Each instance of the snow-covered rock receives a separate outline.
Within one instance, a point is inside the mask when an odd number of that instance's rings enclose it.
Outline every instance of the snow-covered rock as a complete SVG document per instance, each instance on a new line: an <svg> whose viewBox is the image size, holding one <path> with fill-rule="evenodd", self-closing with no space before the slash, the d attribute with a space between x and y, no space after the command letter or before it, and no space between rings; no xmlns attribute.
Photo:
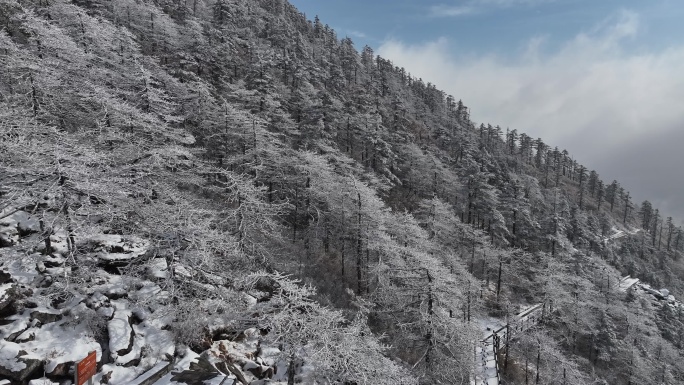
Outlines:
<svg viewBox="0 0 684 385"><path fill-rule="evenodd" d="M249 306L253 306L257 304L257 298L247 293L243 292L240 295L240 297L245 304Z"/></svg>
<svg viewBox="0 0 684 385"><path fill-rule="evenodd" d="M29 328L20 333L20 334L12 339L7 339L9 340L13 340L13 342L20 343L18 344L34 341L35 339L36 333L36 329L33 328Z"/></svg>
<svg viewBox="0 0 684 385"><path fill-rule="evenodd" d="M66 260L63 256L59 255L50 255L48 256L44 256L42 259L41 263L47 268L52 268L59 267L63 266Z"/></svg>
<svg viewBox="0 0 684 385"><path fill-rule="evenodd" d="M269 366L259 364L253 361L246 361L242 367L243 371L248 372L258 379L272 378L274 374L274 368Z"/></svg>
<svg viewBox="0 0 684 385"><path fill-rule="evenodd" d="M16 289L16 285L12 283L8 283L0 285L0 314L1 314L12 305L17 298L18 298L18 294Z"/></svg>
<svg viewBox="0 0 684 385"><path fill-rule="evenodd" d="M31 374L42 366L42 360L38 359L25 357L27 354L25 350L18 344L11 342L0 340L0 377L12 379L20 382L26 380Z"/></svg>
<svg viewBox="0 0 684 385"><path fill-rule="evenodd" d="M19 335L17 341L22 340L19 344L10 345L27 352L24 358L28 360L37 360L40 364L45 363L44 372L49 376L67 376L70 369L76 362L87 356L89 352L96 351L98 355L98 360L101 359L101 348L92 335L92 331L87 322L78 322L79 318L68 320L58 320L38 327L34 326L29 328ZM73 314L79 314L75 310ZM35 319L34 324L39 323ZM3 346L0 350L4 350Z"/></svg>
<svg viewBox="0 0 684 385"><path fill-rule="evenodd" d="M95 291L91 296L86 299L85 304L90 308L96 310L104 306L110 306L110 299L99 291Z"/></svg>
<svg viewBox="0 0 684 385"><path fill-rule="evenodd" d="M149 264L147 268L147 274L150 279L164 279L168 278L169 271L168 270L168 264L165 258L154 258Z"/></svg>
<svg viewBox="0 0 684 385"><path fill-rule="evenodd" d="M4 284L8 283L13 282L13 281L12 277L10 273L4 270L0 270L0 284Z"/></svg>
<svg viewBox="0 0 684 385"><path fill-rule="evenodd" d="M125 236L114 234L97 234L79 242L79 246L82 250L90 252L97 260L101 265L114 267L127 265L130 261L144 255L147 251L149 244L148 242L139 238L131 236L123 237Z"/></svg>
<svg viewBox="0 0 684 385"><path fill-rule="evenodd" d="M130 353L133 347L134 341L134 332L132 326L132 312L123 305L119 303L111 320L108 321L109 347L111 354L115 359L120 356L124 356Z"/></svg>
<svg viewBox="0 0 684 385"><path fill-rule="evenodd" d="M261 360L263 365L270 366L274 366L282 358L283 354L281 350L275 347L262 347L259 352L259 355L258 359Z"/></svg>
<svg viewBox="0 0 684 385"><path fill-rule="evenodd" d="M39 231L38 221L30 217L29 214L23 211L18 211L4 218L0 219L0 247L10 247L18 243L21 237Z"/></svg>
<svg viewBox="0 0 684 385"><path fill-rule="evenodd" d="M27 235L40 232L40 226L38 218L35 217L24 211L19 211L13 215L13 219L17 221L17 229L19 232L20 236L27 236Z"/></svg>
<svg viewBox="0 0 684 385"><path fill-rule="evenodd" d="M138 376L141 374L139 369L111 364L106 364L102 366L101 371L102 375L99 378L106 377L109 384L117 385L119 384L121 385L128 384Z"/></svg>
<svg viewBox="0 0 684 385"><path fill-rule="evenodd" d="M7 228L0 232L0 248L5 247L9 247L13 246L17 243L19 238L16 229L12 230L10 229L12 228Z"/></svg>
<svg viewBox="0 0 684 385"><path fill-rule="evenodd" d="M13 316L5 321L9 321L0 328L0 338L11 342L15 342L14 340L30 327L28 320L28 317L22 316Z"/></svg>
<svg viewBox="0 0 684 385"><path fill-rule="evenodd" d="M30 319L39 321L42 325L46 324L59 321L64 317L59 311L53 310L42 309L40 310L32 311L30 314Z"/></svg>

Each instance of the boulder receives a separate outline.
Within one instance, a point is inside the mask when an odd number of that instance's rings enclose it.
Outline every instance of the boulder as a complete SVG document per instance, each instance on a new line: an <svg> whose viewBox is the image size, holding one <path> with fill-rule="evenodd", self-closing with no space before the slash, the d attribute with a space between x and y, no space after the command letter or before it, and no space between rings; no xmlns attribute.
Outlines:
<svg viewBox="0 0 684 385"><path fill-rule="evenodd" d="M46 267L43 262L39 261L36 264L36 271L37 271L42 274L45 273L46 273Z"/></svg>
<svg viewBox="0 0 684 385"><path fill-rule="evenodd" d="M120 235L112 234L99 234L86 240L82 249L96 253L96 255L99 265L115 273L116 267L120 267L127 266L131 260L139 258L145 254L149 245L147 241L134 237L124 237Z"/></svg>
<svg viewBox="0 0 684 385"><path fill-rule="evenodd" d="M243 367L243 370L249 372L253 375L258 379L272 378L274 374L274 370L272 367L261 365L253 361L246 361Z"/></svg>
<svg viewBox="0 0 684 385"><path fill-rule="evenodd" d="M20 350L19 345L11 342L0 341L0 378L7 378L19 382L23 382L30 378L34 372L39 371L43 364L42 360L23 357L28 353L26 351Z"/></svg>
<svg viewBox="0 0 684 385"><path fill-rule="evenodd" d="M181 372L172 372L171 380L175 382L184 383L190 385L202 385L208 381L221 375L221 372L215 367L204 357L200 357L197 362L191 362L189 368Z"/></svg>
<svg viewBox="0 0 684 385"><path fill-rule="evenodd" d="M110 379L111 380L113 373L113 371L109 371L105 373L104 373L101 378L101 383L104 384L109 384Z"/></svg>
<svg viewBox="0 0 684 385"><path fill-rule="evenodd" d="M57 254L58 255L51 255L43 257L43 261L42 262L46 268L52 268L59 267L63 266L66 260L67 259L62 256Z"/></svg>
<svg viewBox="0 0 684 385"><path fill-rule="evenodd" d="M35 277L32 283L32 286L39 288L46 288L51 286L54 281L53 276L49 274L46 274Z"/></svg>
<svg viewBox="0 0 684 385"><path fill-rule="evenodd" d="M114 310L112 307L108 306L103 306L97 309L97 314L107 319L107 320L111 320L112 319L114 314Z"/></svg>
<svg viewBox="0 0 684 385"><path fill-rule="evenodd" d="M258 300L253 296L244 292L240 292L240 299L248 306L253 306L257 304Z"/></svg>
<svg viewBox="0 0 684 385"><path fill-rule="evenodd" d="M14 342L20 343L24 343L29 342L35 340L35 331L31 331L27 329L27 330L23 331L13 339ZM8 340L12 340L11 339L8 338Z"/></svg>
<svg viewBox="0 0 684 385"><path fill-rule="evenodd" d="M17 229L20 236L23 237L36 233L40 232L40 226L39 221L36 217L31 217L29 213L22 211L20 211L16 213L15 212L14 217L17 221Z"/></svg>
<svg viewBox="0 0 684 385"><path fill-rule="evenodd" d="M37 222L30 220L27 212L19 211L0 220L0 247L10 247L18 243L21 236L24 236L34 232Z"/></svg>
<svg viewBox="0 0 684 385"><path fill-rule="evenodd" d="M9 283L0 286L0 316L5 316L10 315L16 313L15 304L16 301L21 298L20 292L19 291L15 284Z"/></svg>
<svg viewBox="0 0 684 385"><path fill-rule="evenodd" d="M23 334L29 328L28 325L24 325L23 327L13 332L7 334L4 338L6 341L13 342L26 342L24 341L17 341L17 338ZM35 339L35 334L34 337Z"/></svg>
<svg viewBox="0 0 684 385"><path fill-rule="evenodd" d="M71 368L75 367L76 363L72 361L70 362L63 362L56 365L55 365L53 370L49 372L46 372L46 375L53 378L60 377L68 377L70 372Z"/></svg>
<svg viewBox="0 0 684 385"><path fill-rule="evenodd" d="M4 232L0 232L0 248L5 247L11 247L15 245L15 244L18 240L18 233L13 233L9 231L2 231Z"/></svg>
<svg viewBox="0 0 684 385"><path fill-rule="evenodd" d="M86 306L92 309L96 310L103 306L109 306L110 300L105 295L98 291L95 291L91 296L87 298L85 302Z"/></svg>
<svg viewBox="0 0 684 385"><path fill-rule="evenodd" d="M258 302L265 302L271 299L274 294L280 289L280 284L274 279L270 277L259 277L255 283L254 288L258 293L249 293L253 296L257 298Z"/></svg>
<svg viewBox="0 0 684 385"><path fill-rule="evenodd" d="M169 274L168 268L168 264L165 258L156 258L151 261L147 267L148 278L152 280L159 279L164 279L168 278Z"/></svg>
<svg viewBox="0 0 684 385"><path fill-rule="evenodd" d="M58 312L50 312L42 310L38 310L40 311L35 311L31 312L30 317L31 320L38 320L42 325L46 324L59 321L63 318L62 314Z"/></svg>
<svg viewBox="0 0 684 385"><path fill-rule="evenodd" d="M106 290L103 294L110 300L117 300L123 298L127 298L128 296L128 292L125 288L121 287L112 287Z"/></svg>
<svg viewBox="0 0 684 385"><path fill-rule="evenodd" d="M277 347L262 347L259 349L258 356L255 361L261 365L270 366L275 366L280 359L282 353Z"/></svg>
<svg viewBox="0 0 684 385"><path fill-rule="evenodd" d="M9 272L3 271L5 270L0 270L0 285L7 284L5 283L10 283L14 282L14 280Z"/></svg>

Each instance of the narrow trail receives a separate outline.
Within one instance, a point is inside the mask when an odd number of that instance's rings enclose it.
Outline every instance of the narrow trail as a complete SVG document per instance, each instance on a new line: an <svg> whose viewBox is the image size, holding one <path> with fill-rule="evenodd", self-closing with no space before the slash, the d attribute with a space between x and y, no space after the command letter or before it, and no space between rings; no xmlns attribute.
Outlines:
<svg viewBox="0 0 684 385"><path fill-rule="evenodd" d="M470 384L474 385L498 385L500 381L500 370L497 358L499 354L499 349L506 348L509 338L518 333L524 332L539 322L541 318L542 304L536 304L515 315L508 325L501 326L503 323L492 320L483 324L485 330L484 337L475 348L475 364L474 377ZM641 284L637 278L627 276L620 279L617 285L619 291L626 292L635 285L645 292L664 299L661 292L652 289L647 285ZM614 233L608 237L604 238L604 244L627 236L637 234L641 229L623 230L613 229ZM678 306L675 300L673 306Z"/></svg>
<svg viewBox="0 0 684 385"><path fill-rule="evenodd" d="M542 304L536 304L522 311L513 317L508 324L493 330L487 326L484 337L475 348L476 362L476 366L473 380L470 384L477 385L498 385L500 382L500 370L497 358L499 349L504 348L508 342L509 338L519 333L526 331L538 323L541 318Z"/></svg>
<svg viewBox="0 0 684 385"><path fill-rule="evenodd" d="M499 364L497 359L500 349L506 348L509 338L519 333L527 331L541 320L543 304L538 304L528 308L515 316L507 326L492 328L487 325L497 324L491 320L485 323L486 330L484 337L475 349L476 359L476 366L472 385L499 385L501 380ZM628 275L620 279L617 284L617 290L625 293L631 290L637 290L643 293L652 295L656 300L663 301L675 308L684 307L682 303L676 300L672 296L664 295L663 291L653 289L647 284L640 282L639 278L634 278Z"/></svg>

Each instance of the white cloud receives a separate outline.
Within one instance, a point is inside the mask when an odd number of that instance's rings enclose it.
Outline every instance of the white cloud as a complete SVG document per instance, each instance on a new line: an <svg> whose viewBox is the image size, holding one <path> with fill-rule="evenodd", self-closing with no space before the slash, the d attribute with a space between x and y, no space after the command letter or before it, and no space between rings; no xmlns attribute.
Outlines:
<svg viewBox="0 0 684 385"><path fill-rule="evenodd" d="M472 0L463 4L454 5L444 4L434 5L429 8L429 15L432 17L457 17L482 13L491 8L508 8L521 5L534 6L554 2L558 0Z"/></svg>
<svg viewBox="0 0 684 385"><path fill-rule="evenodd" d="M495 5L503 7L508 7L518 5L536 5L554 2L558 0L475 0L476 3L487 5Z"/></svg>
<svg viewBox="0 0 684 385"><path fill-rule="evenodd" d="M684 98L684 46L671 47L657 52L643 53L625 53L625 42L639 33L639 17L635 12L623 11L609 18L592 30L578 34L550 54L541 53L545 43L544 37L532 39L516 59L505 59L495 54L472 57L455 57L449 53L450 42L444 38L418 45L408 45L396 40L386 41L377 52L415 75L435 84L471 107L473 120L496 124L543 138L548 144L566 148L580 161L602 173L605 179L632 180L626 187L644 198L663 201L674 207L675 195L684 190L684 156L678 155L679 162L662 177L679 179L678 188L668 192L658 192L661 196L652 196L648 186L639 186L639 178L619 166L624 163L615 160L635 156L645 162L662 163L663 169L674 161L662 157L659 148L642 148L648 143L655 143L653 139L677 134L684 129L684 109L681 105ZM684 219L684 206L677 215ZM643 172L653 173L655 167Z"/></svg>
<svg viewBox="0 0 684 385"><path fill-rule="evenodd" d="M433 17L454 17L458 16L469 15L475 13L475 8L471 6L451 6L441 4L443 5L435 5L430 7L430 15Z"/></svg>
<svg viewBox="0 0 684 385"><path fill-rule="evenodd" d="M346 32L353 37L361 38L365 38L367 35L361 31L351 30Z"/></svg>

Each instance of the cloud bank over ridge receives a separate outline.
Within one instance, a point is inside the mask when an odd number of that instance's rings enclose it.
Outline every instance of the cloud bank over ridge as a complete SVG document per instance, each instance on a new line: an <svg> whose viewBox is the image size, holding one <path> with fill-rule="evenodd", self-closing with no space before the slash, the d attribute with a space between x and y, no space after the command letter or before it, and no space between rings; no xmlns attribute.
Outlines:
<svg viewBox="0 0 684 385"><path fill-rule="evenodd" d="M541 137L549 145L568 149L574 157L591 169L596 169L605 181L616 179L640 201L648 198L666 213L684 220L684 197L679 196L684 189L684 170L681 153L684 142L684 72L681 65L684 61L684 46L673 46L656 51L624 49L642 29L639 14L623 9L589 30L581 32L549 52L543 35L530 39L514 58L503 58L495 54L472 56L457 56L450 54L452 41L441 38L421 44L409 45L397 40L386 40L378 50L380 55L405 68L415 76L431 82L471 107L471 116L475 121L516 129L533 137Z"/></svg>

